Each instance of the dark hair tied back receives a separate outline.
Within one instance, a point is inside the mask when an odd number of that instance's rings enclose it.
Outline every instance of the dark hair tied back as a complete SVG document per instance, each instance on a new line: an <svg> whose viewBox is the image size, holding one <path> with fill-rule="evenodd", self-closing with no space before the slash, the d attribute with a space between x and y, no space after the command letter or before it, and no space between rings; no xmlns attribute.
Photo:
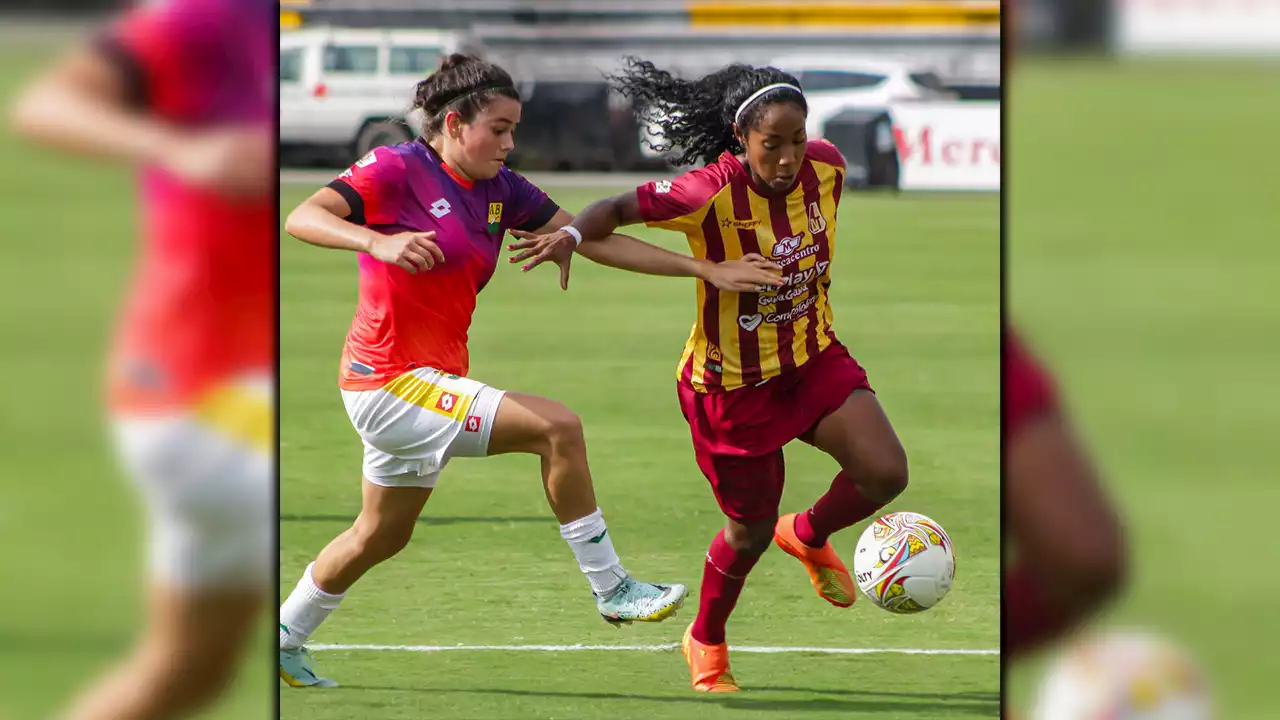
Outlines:
<svg viewBox="0 0 1280 720"><path fill-rule="evenodd" d="M445 118L449 111L457 111L465 122L471 122L497 95L520 101L520 96L510 75L500 67L471 55L455 53L443 60L437 70L417 84L414 107L422 110L425 116L423 133L429 140L443 132Z"/></svg>
<svg viewBox="0 0 1280 720"><path fill-rule="evenodd" d="M796 77L776 68L734 64L696 80L680 79L644 60L628 56L622 73L608 77L614 91L632 100L641 120L656 125L661 129L663 140L651 146L661 152L676 150L675 162L681 165L713 162L724 151L738 153L744 149L734 134L735 115L740 105L756 91L773 84L784 83L800 87ZM757 128L765 107L782 102L793 103L807 113L808 108L804 95L788 88L776 88L765 93L745 108L740 120L739 130L745 135L748 130Z"/></svg>

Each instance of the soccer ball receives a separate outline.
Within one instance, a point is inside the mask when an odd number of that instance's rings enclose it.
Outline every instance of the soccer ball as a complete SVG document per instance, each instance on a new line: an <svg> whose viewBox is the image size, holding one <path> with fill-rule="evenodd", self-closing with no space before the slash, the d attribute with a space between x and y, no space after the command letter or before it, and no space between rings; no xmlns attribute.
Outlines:
<svg viewBox="0 0 1280 720"><path fill-rule="evenodd" d="M1209 720L1212 716L1212 698L1207 682L1201 671L1183 651L1164 638L1138 631L1114 631L1075 641L1051 665L1040 688L1032 719L1037 720L1085 720L1091 718L1112 718L1116 720Z"/></svg>
<svg viewBox="0 0 1280 720"><path fill-rule="evenodd" d="M939 524L924 515L911 512L885 514L865 529L858 542L854 557L855 580L863 594L879 607L898 614L918 613L935 605L950 591L955 571L955 559L951 540Z"/></svg>

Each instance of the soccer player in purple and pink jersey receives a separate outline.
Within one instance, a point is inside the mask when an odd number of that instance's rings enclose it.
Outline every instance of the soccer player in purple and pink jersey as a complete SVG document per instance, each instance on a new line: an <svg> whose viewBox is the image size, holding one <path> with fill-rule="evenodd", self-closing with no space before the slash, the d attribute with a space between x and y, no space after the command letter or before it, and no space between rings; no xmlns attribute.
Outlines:
<svg viewBox="0 0 1280 720"><path fill-rule="evenodd" d="M469 378L467 335L478 294L494 275L505 232L512 229L548 231L573 220L541 190L505 167L522 108L511 77L499 67L470 56L453 55L418 86L416 104L426 119L423 139L375 150L295 209L288 218L285 230L308 244L359 252L359 300L340 361L338 382L350 420L364 442L362 511L353 526L320 551L280 610L280 673L293 686L333 686L335 682L317 676L304 644L363 574L405 547L440 474L451 458L516 453L539 455L547 499L596 599L597 610L610 622L661 621L679 609L687 589L682 585L656 585L635 581L621 566L596 501L579 417L558 402L532 395L502 391ZM622 235L602 243L619 256L689 260ZM717 269L716 279L726 286L746 287L769 279L767 273L731 262ZM518 614L523 603L517 595L490 599Z"/></svg>
<svg viewBox="0 0 1280 720"><path fill-rule="evenodd" d="M174 0L140 5L58 62L21 94L12 114L18 132L56 148L139 166L143 228L139 263L112 342L107 381L108 403L122 461L145 498L149 519L148 613L143 637L129 657L80 698L68 715L73 718L165 718L185 715L211 703L231 677L264 606L273 566L274 428L271 385L274 381L276 252L273 73L278 52L275 5L257 0Z"/></svg>

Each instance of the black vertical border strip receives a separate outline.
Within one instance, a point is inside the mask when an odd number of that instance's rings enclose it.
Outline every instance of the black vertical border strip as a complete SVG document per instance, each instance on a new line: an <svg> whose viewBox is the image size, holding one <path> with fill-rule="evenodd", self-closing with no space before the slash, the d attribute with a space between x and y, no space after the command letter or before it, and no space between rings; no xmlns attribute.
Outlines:
<svg viewBox="0 0 1280 720"><path fill-rule="evenodd" d="M280 554L281 461L280 442L281 420L281 372L282 364L281 341L282 320L281 313L281 271L282 267L281 248L282 241L281 184L277 178L274 195L276 240L275 249L276 272L275 277L275 368L273 393L274 425L274 501L273 505L274 531L271 546L274 585L272 591L276 593L274 616L278 627L281 602L279 595L281 579ZM274 98L273 128L277 138L276 149L276 165L278 178L281 158L279 142L280 111L279 70L279 41L282 9L278 1L270 4L273 15L272 22L276 30L274 38L276 53L276 62L272 69L273 74L272 83ZM275 640L267 656L274 662L269 674L275 689L273 718L281 719L281 684L278 678L278 632L267 632L268 639Z"/></svg>
<svg viewBox="0 0 1280 720"><path fill-rule="evenodd" d="M1004 430L1004 406L1006 369L1004 365L1004 329L1008 324L1008 191L1008 107L1010 71L1010 59L1017 42L1015 21L1011 20L1008 13L1010 3L1003 3L1000 18L1000 139L999 262L999 312L998 345L999 399L998 432L1000 547L999 571L1000 585L998 591L1000 625L999 648L999 700L1001 717L1008 717L1007 678L1009 669L1005 657L1006 602L1004 577L1007 570L1007 545L1004 541L1005 532L1009 526L1004 498L1004 472L1006 452L1006 434Z"/></svg>

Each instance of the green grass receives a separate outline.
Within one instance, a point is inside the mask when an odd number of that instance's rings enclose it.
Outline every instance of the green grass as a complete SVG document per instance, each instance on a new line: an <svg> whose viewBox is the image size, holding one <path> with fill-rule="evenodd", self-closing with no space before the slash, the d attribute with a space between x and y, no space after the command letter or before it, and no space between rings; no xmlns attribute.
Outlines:
<svg viewBox="0 0 1280 720"><path fill-rule="evenodd" d="M775 550L758 564L730 625L731 641L739 644L887 648L993 648L998 646L998 198L993 196L897 198L845 195L833 294L839 335L866 367L912 459L912 486L894 507L922 511L944 523L959 550L957 585L941 607L917 617L894 617L865 603L839 611L815 597L799 564ZM472 376L497 387L541 394L563 401L583 417L597 491L625 566L640 577L698 584L706 545L723 521L709 489L696 467L675 396L674 367L694 314L693 281L638 276L602 268L578 258L569 293L562 293L550 270L524 274L504 264L482 294L471 334ZM819 655L736 655L735 670L746 691L734 698L698 697L687 688L687 670L678 652L519 653L320 651L320 668L346 686L335 691L282 691L283 718L631 718L654 712L676 717L815 718L854 715L901 718L994 717L998 714L998 658L993 656ZM537 463L531 456L457 460L445 473L408 549L359 583L313 641L336 644L659 644L677 642L697 602L671 623L614 630L601 621L543 498ZM282 239L281 593L288 594L306 564L359 510L360 444L344 414L336 386L337 359L356 301L356 263L352 254L320 250ZM798 443L789 448L785 510L803 509L821 493L837 470L834 461ZM552 193L573 210L606 191ZM682 237L639 229L641 237L676 249ZM837 549L850 557L860 526L835 537ZM286 187L282 200L286 213L311 190Z"/></svg>
<svg viewBox="0 0 1280 720"><path fill-rule="evenodd" d="M14 138L6 125L0 126L0 296L0 373L10 379L0 411L0 435L5 438L0 460L0 574L7 582L0 599L0 718L44 718L129 647L141 619L142 519L131 487L117 470L100 403L100 380L109 333L130 271L138 237L135 194L130 172L92 162L54 156ZM240 719L271 717L275 706L266 631L245 680L238 684L227 705L213 716ZM50 58L48 49L17 42L0 51L0 108L6 118L15 90Z"/></svg>
<svg viewBox="0 0 1280 720"><path fill-rule="evenodd" d="M1221 718L1277 718L1275 696L1268 691L1273 674L1257 656L1280 639L1271 601L1280 593L1280 579L1269 570L1275 533L1266 515L1280 500L1271 450L1280 417L1275 378L1280 310L1276 302L1279 216L1273 155L1280 97L1255 89L1276 84L1277 69L1261 63L1198 63L1175 59L1167 62L1020 62L1012 94L1009 238L1010 305L1031 341L1059 374L1063 392L1105 473L1110 491L1124 514L1132 549L1131 588L1108 622L1159 628L1184 642L1208 669L1221 701ZM1011 677L1019 701L1034 678L1032 665Z"/></svg>

